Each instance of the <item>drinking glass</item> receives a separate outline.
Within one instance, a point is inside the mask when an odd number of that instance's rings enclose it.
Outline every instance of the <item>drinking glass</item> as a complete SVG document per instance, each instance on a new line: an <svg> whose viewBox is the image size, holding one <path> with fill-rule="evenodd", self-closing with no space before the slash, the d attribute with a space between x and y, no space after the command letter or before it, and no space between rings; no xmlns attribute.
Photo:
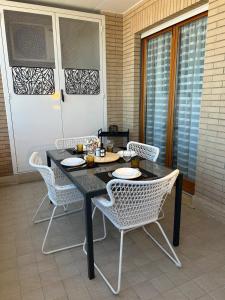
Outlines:
<svg viewBox="0 0 225 300"><path fill-rule="evenodd" d="M124 151L123 152L123 159L127 162L129 162L132 156L132 155L131 151L127 150L126 150Z"/></svg>
<svg viewBox="0 0 225 300"><path fill-rule="evenodd" d="M134 168L139 168L139 158L138 157L134 157L133 159L132 157L131 163L131 167Z"/></svg>
<svg viewBox="0 0 225 300"><path fill-rule="evenodd" d="M83 151L83 144L77 144L77 151L78 153L82 153Z"/></svg>
<svg viewBox="0 0 225 300"><path fill-rule="evenodd" d="M113 143L109 140L108 139L106 150L108 152L113 152Z"/></svg>
<svg viewBox="0 0 225 300"><path fill-rule="evenodd" d="M88 154L86 156L86 162L88 167L93 167L94 165L94 155L93 151L88 151Z"/></svg>

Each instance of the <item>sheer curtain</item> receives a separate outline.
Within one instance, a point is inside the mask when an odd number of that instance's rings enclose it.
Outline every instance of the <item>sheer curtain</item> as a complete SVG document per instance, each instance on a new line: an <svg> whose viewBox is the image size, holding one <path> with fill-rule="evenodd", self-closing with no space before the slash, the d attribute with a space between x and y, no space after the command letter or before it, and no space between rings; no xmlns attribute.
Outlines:
<svg viewBox="0 0 225 300"><path fill-rule="evenodd" d="M158 160L159 163L165 163L166 146L167 124L168 105L169 85L170 62L171 39L172 35L170 31L157 37L153 38L148 41L147 58L147 86L146 109L146 118L145 125L146 123L145 137L146 143L156 146L160 148L160 152Z"/></svg>
<svg viewBox="0 0 225 300"><path fill-rule="evenodd" d="M195 180L197 149L199 130L200 106L202 91L203 76L204 64L205 44L207 21L207 17L204 17L186 25L180 28L179 52L177 66L177 81L176 90L175 113L174 131L173 154L173 167L179 169L185 176L193 181Z"/></svg>

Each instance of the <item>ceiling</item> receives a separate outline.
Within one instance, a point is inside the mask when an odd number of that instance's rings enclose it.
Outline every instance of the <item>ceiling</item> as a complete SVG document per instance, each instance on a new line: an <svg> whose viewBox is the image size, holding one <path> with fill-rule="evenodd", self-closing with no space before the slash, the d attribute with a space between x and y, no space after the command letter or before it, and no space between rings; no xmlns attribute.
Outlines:
<svg viewBox="0 0 225 300"><path fill-rule="evenodd" d="M24 2L34 4L46 5L51 6L64 8L71 9L75 9L85 11L92 11L96 12L101 11L108 11L118 13L124 13L132 7L138 3L142 1L143 0L60 0L62 1L54 0L16 0L19 2Z"/></svg>

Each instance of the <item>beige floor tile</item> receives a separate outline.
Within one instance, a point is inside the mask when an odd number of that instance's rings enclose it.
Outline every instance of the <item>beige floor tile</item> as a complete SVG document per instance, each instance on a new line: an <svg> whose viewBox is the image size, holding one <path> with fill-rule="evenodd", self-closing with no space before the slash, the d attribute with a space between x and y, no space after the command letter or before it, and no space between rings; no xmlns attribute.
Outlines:
<svg viewBox="0 0 225 300"><path fill-rule="evenodd" d="M39 273L40 273L52 270L53 269L57 268L57 265L53 258L49 255L44 257L48 259L42 259L42 260L37 262L38 269ZM41 255L43 256L42 254Z"/></svg>
<svg viewBox="0 0 225 300"><path fill-rule="evenodd" d="M16 245L16 250L17 256L21 256L27 254L29 254L33 252L33 246L31 241L19 241Z"/></svg>
<svg viewBox="0 0 225 300"><path fill-rule="evenodd" d="M42 272L39 274L41 279L41 283L43 287L44 286L52 284L61 280L60 274L58 269L56 268L50 270L43 272Z"/></svg>
<svg viewBox="0 0 225 300"><path fill-rule="evenodd" d="M184 296L177 288L170 290L162 294L163 298L166 300L188 300L188 297Z"/></svg>
<svg viewBox="0 0 225 300"><path fill-rule="evenodd" d="M153 262L149 263L143 266L141 266L138 268L145 278L150 279L156 278L160 276L162 273L162 272L159 268L160 265L156 262Z"/></svg>
<svg viewBox="0 0 225 300"><path fill-rule="evenodd" d="M176 287L181 285L187 282L188 280L189 282L189 278L188 276L184 274L183 269L185 268L183 268L179 269L173 270L173 272L168 272L164 273L174 285Z"/></svg>
<svg viewBox="0 0 225 300"><path fill-rule="evenodd" d="M212 272L206 273L202 275L194 280L202 289L209 293L210 292L221 287L225 285L225 271L220 269L218 269Z"/></svg>
<svg viewBox="0 0 225 300"><path fill-rule="evenodd" d="M125 272L122 273L122 287L125 288L131 287L139 283L146 281L147 278L146 278L138 268L132 270L131 271Z"/></svg>
<svg viewBox="0 0 225 300"><path fill-rule="evenodd" d="M2 244L1 242L0 253L0 257L2 260L16 257L16 250L15 243L8 243ZM14 232L14 229L13 230Z"/></svg>
<svg viewBox="0 0 225 300"><path fill-rule="evenodd" d="M181 293L188 297L188 299L193 300L197 299L204 295L205 295L205 291L200 288L194 281L190 281L180 286L179 287L179 291L180 289Z"/></svg>
<svg viewBox="0 0 225 300"><path fill-rule="evenodd" d="M69 278L76 275L79 275L80 273L79 269L73 264L75 263L69 263L71 264L63 265L62 265L58 268L61 279L64 279Z"/></svg>
<svg viewBox="0 0 225 300"><path fill-rule="evenodd" d="M35 263L33 263L20 267L19 268L19 278L21 279L29 277L34 277L32 276L38 275L38 269L36 261Z"/></svg>
<svg viewBox="0 0 225 300"><path fill-rule="evenodd" d="M8 300L13 299L11 300L21 299L21 291L19 281L15 281L17 282L5 283L5 284L0 286L0 299L4 300Z"/></svg>
<svg viewBox="0 0 225 300"><path fill-rule="evenodd" d="M163 293L169 290L174 288L175 286L172 281L170 281L168 277L164 274L161 275L151 280L151 282L156 289L157 289L159 293Z"/></svg>
<svg viewBox="0 0 225 300"><path fill-rule="evenodd" d="M130 287L130 288L125 289L121 291L119 295L116 296L111 293L111 296L107 298L104 299L106 300L115 300L115 298L121 300L140 300L140 299L137 295L134 289ZM157 300L157 297L156 299L154 300ZM158 299L158 300L162 300L160 299ZM153 299L155 298L151 298Z"/></svg>
<svg viewBox="0 0 225 300"><path fill-rule="evenodd" d="M225 298L225 283L224 286L215 290L214 291L210 293L210 296L213 298L211 299L218 300L224 300Z"/></svg>
<svg viewBox="0 0 225 300"><path fill-rule="evenodd" d="M165 300L165 297L164 299L162 295L157 295L153 297L152 296L151 300Z"/></svg>
<svg viewBox="0 0 225 300"><path fill-rule="evenodd" d="M112 292L110 291L108 287L102 279L103 278L96 278L95 283L91 283L86 281L86 287L88 292L92 299L97 300L102 300L107 298L111 296ZM115 286L116 286L116 283L112 280L110 278L110 281L112 281L112 285Z"/></svg>
<svg viewBox="0 0 225 300"><path fill-rule="evenodd" d="M17 264L19 268L33 263L37 261L36 260L34 253L33 252L31 253L20 256L17 256Z"/></svg>
<svg viewBox="0 0 225 300"><path fill-rule="evenodd" d="M150 281L146 281L138 284L133 287L138 297L142 300L148 300L155 296L156 296L160 293L158 291L153 285Z"/></svg>
<svg viewBox="0 0 225 300"><path fill-rule="evenodd" d="M63 284L68 294L69 293L74 293L78 288L85 289L86 289L85 280L88 281L89 281L86 277L84 280L84 278L78 275L76 276L75 276L68 278L64 280L63 279ZM91 280L90 282L94 281L95 280Z"/></svg>
<svg viewBox="0 0 225 300"><path fill-rule="evenodd" d="M11 270L12 269L18 268L17 267L17 263L16 258L10 258L6 259L1 259L0 262L0 273Z"/></svg>
<svg viewBox="0 0 225 300"><path fill-rule="evenodd" d="M18 271L15 267L14 269L11 269L0 273L0 284L5 284L17 281L18 279Z"/></svg>
<svg viewBox="0 0 225 300"><path fill-rule="evenodd" d="M71 251L61 251L63 252L59 252L54 254L54 258L56 263L59 267L65 265L72 263L71 264L75 261L75 260L73 256L70 252ZM79 255L80 257L80 248L78 253Z"/></svg>
<svg viewBox="0 0 225 300"><path fill-rule="evenodd" d="M197 299L199 300L213 300L213 298L209 295L207 294L203 296L199 298ZM223 299L224 299L224 298L223 297ZM214 298L214 300L215 300L215 299Z"/></svg>
<svg viewBox="0 0 225 300"><path fill-rule="evenodd" d="M66 292L63 285L61 281L48 285L44 286L43 289L44 295L46 300L55 300L61 298L59 297L63 297L67 296Z"/></svg>
<svg viewBox="0 0 225 300"><path fill-rule="evenodd" d="M36 276L33 276L21 279L20 282L22 292L25 293L32 290L36 289L41 288L41 281L39 275L34 275Z"/></svg>
<svg viewBox="0 0 225 300"><path fill-rule="evenodd" d="M22 294L22 299L25 300L45 300L44 297L43 291L41 287L40 289L36 289Z"/></svg>
<svg viewBox="0 0 225 300"><path fill-rule="evenodd" d="M87 289L78 288L75 292L75 290L73 290L69 292L67 292L67 296L69 300L89 300L94 299L96 298L92 298L88 292Z"/></svg>

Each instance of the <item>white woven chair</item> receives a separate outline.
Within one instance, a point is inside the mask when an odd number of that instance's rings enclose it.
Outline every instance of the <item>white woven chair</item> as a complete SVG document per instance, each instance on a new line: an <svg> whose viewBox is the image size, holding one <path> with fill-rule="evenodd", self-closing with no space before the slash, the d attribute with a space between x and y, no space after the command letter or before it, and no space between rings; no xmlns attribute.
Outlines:
<svg viewBox="0 0 225 300"><path fill-rule="evenodd" d="M134 151L135 151L137 155L143 158L151 161L156 162L160 151L158 147L152 146L150 145L132 141L127 144L127 150ZM159 220L164 219L165 215L163 210L161 210Z"/></svg>
<svg viewBox="0 0 225 300"><path fill-rule="evenodd" d="M97 207L114 225L120 232L120 242L119 265L117 287L114 289L107 278L95 263L95 267L113 293L116 294L120 293L121 283L122 264L123 242L124 234L139 227L142 227L144 231L176 265L177 267L181 267L181 263L176 254L158 220L159 214L168 194L171 193L172 188L179 173L179 170L175 170L170 174L163 178L151 181L134 181L115 179L110 181L107 185L107 190L110 200L102 196L94 198L93 203L95 204L94 213ZM145 225L155 223L159 228L163 236L171 251L172 255L148 232ZM84 252L86 253L85 247L86 239L83 248Z"/></svg>
<svg viewBox="0 0 225 300"><path fill-rule="evenodd" d="M157 147L146 144L141 143L132 141L130 141L127 145L127 150L134 151L135 151L137 155L143 158L151 161L156 162L157 159L159 154L159 148Z"/></svg>
<svg viewBox="0 0 225 300"><path fill-rule="evenodd" d="M84 144L91 139L96 139L99 137L95 136L84 136L82 137L76 137L68 138L56 139L55 141L55 145L57 149L66 149L75 147L78 144Z"/></svg>
<svg viewBox="0 0 225 300"><path fill-rule="evenodd" d="M42 247L42 251L44 254L48 254L76 247L83 245L83 243L71 245L66 247L61 248L47 251L45 250L45 246L46 242L52 222L53 218L57 218L72 213L81 211L83 208L83 196L79 191L63 174L58 168L52 169L44 165L43 165L42 161L38 152L33 152L29 160L30 165L39 171L47 186L48 192L42 199L40 204L37 209L33 217L33 222L38 223L50 220L47 229L43 242ZM36 221L36 217L40 209L48 197L50 199L54 207L50 218L45 218L37 220ZM55 214L57 207L64 207L64 211L69 204L81 202L81 207L75 210L56 215Z"/></svg>

